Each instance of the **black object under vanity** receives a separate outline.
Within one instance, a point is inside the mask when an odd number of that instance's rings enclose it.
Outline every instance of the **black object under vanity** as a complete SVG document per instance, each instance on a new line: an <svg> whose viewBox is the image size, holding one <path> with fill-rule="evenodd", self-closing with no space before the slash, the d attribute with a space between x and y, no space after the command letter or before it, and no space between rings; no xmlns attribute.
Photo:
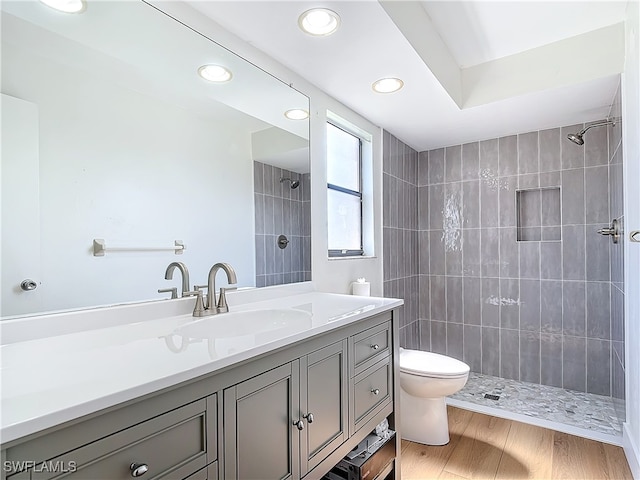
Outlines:
<svg viewBox="0 0 640 480"><path fill-rule="evenodd" d="M389 431L390 435L386 438L382 438L373 433L369 435L361 442L322 479L324 480L385 480L393 478L393 471L395 456L395 432Z"/></svg>

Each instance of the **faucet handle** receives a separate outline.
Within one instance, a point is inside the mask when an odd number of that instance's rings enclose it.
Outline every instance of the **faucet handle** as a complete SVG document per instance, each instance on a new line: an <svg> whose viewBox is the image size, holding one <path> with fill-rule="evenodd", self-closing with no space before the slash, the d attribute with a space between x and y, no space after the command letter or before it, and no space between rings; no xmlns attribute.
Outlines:
<svg viewBox="0 0 640 480"><path fill-rule="evenodd" d="M202 293L202 289L208 289L208 285L194 285L194 291ZM205 309L209 308L208 301L207 299L203 297L203 304Z"/></svg>
<svg viewBox="0 0 640 480"><path fill-rule="evenodd" d="M177 293L177 287L171 287L173 288L159 289L158 288L158 293L171 293L171 299L176 299L178 298Z"/></svg>
<svg viewBox="0 0 640 480"><path fill-rule="evenodd" d="M226 294L227 288L220 288L220 293L218 299L217 306L216 304L216 309L218 313L227 313L229 310L228 305L226 299Z"/></svg>
<svg viewBox="0 0 640 480"><path fill-rule="evenodd" d="M206 309L204 305L203 294L203 290L196 290L194 291L185 292L183 296L196 296L196 300L193 312L193 317L201 317L206 315Z"/></svg>

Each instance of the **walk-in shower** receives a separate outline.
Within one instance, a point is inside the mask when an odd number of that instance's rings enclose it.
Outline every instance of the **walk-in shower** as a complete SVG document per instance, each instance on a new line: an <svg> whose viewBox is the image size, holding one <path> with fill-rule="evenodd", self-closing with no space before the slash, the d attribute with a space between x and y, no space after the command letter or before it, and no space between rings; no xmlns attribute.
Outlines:
<svg viewBox="0 0 640 480"><path fill-rule="evenodd" d="M611 119L599 121L589 125L577 133L570 133L566 136L569 140L578 145L584 145L584 139L583 137L586 131L593 127L597 127L609 125L615 125L615 121Z"/></svg>
<svg viewBox="0 0 640 480"><path fill-rule="evenodd" d="M622 242L615 244L597 233L609 233L612 220L622 221L622 142L618 110L613 109L607 118L578 126L570 125L416 152L389 133L384 133L383 183L384 295L406 299L400 315L400 343L406 348L435 352L461 360L472 368L466 387L448 399L452 403L498 415L510 415L539 424L585 432L593 437L619 441L622 422L625 418L624 294ZM584 141L583 134L594 126L610 126L593 130L583 148L573 147L564 138Z"/></svg>

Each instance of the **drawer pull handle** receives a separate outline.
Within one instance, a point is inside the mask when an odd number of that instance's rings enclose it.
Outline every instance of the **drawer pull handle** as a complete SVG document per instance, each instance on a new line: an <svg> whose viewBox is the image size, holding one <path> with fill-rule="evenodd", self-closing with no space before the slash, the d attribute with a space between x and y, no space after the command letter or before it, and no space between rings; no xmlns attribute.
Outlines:
<svg viewBox="0 0 640 480"><path fill-rule="evenodd" d="M308 414L303 415L303 418L305 418L309 424L313 423L314 419L314 415L312 413L308 413Z"/></svg>
<svg viewBox="0 0 640 480"><path fill-rule="evenodd" d="M142 464L137 463L133 463L130 465L131 475L133 477L139 477L145 474L149 469L148 465L142 463Z"/></svg>
<svg viewBox="0 0 640 480"><path fill-rule="evenodd" d="M373 389L372 388L371 393L375 395L379 395L380 391L379 389Z"/></svg>
<svg viewBox="0 0 640 480"><path fill-rule="evenodd" d="M293 421L293 425L296 426L299 431L302 431L304 428L304 423L301 421L303 420Z"/></svg>
<svg viewBox="0 0 640 480"><path fill-rule="evenodd" d="M378 344L374 344L370 346L372 347L371 348L374 350L378 350L380 348Z"/></svg>

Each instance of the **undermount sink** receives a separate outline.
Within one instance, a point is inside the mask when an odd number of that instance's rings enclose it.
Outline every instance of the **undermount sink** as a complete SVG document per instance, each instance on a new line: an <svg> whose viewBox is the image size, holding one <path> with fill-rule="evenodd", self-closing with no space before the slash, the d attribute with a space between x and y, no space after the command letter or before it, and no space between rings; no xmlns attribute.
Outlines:
<svg viewBox="0 0 640 480"><path fill-rule="evenodd" d="M193 321L180 327L173 332L171 343L167 342L167 346L172 350L177 352L186 350L189 343L202 340L207 340L210 355L218 357L228 355L239 351L280 339L311 328L312 324L312 316L310 312L294 309L264 309L220 314ZM182 337L182 341L175 342L175 336ZM177 344L182 345L173 348Z"/></svg>
<svg viewBox="0 0 640 480"><path fill-rule="evenodd" d="M311 327L311 314L305 311L292 309L266 309L226 313L204 318L185 325L179 328L175 333L190 338L202 339L254 335L288 329L298 331Z"/></svg>

